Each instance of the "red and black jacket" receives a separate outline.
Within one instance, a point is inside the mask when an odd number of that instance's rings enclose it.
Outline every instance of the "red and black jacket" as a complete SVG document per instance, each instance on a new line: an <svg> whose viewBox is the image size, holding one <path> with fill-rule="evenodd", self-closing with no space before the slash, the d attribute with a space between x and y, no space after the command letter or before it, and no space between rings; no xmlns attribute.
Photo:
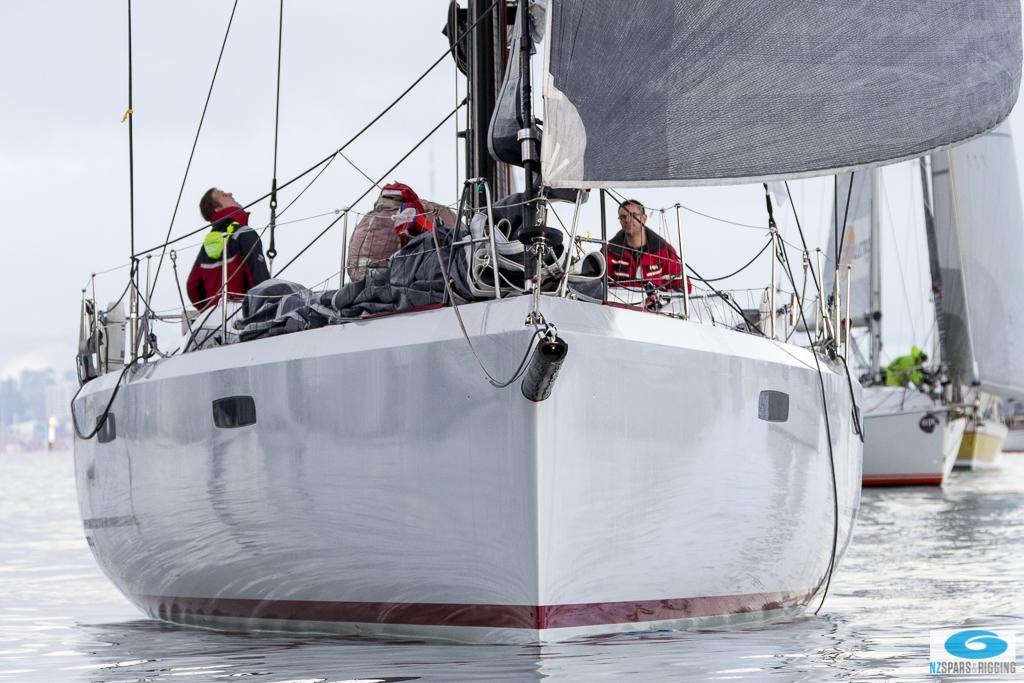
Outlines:
<svg viewBox="0 0 1024 683"><path fill-rule="evenodd" d="M680 259L673 246L663 239L649 228L645 228L645 244L639 248L630 248L625 241L625 234L622 230L610 240L606 252L608 278L618 286L642 288L649 282L659 289L677 289L682 287L682 271ZM688 287L692 290L692 286L687 278Z"/></svg>
<svg viewBox="0 0 1024 683"><path fill-rule="evenodd" d="M240 299L248 290L270 277L258 234L248 226L248 213L236 207L225 207L213 213L211 234L231 232L227 244L228 291L230 299ZM213 258L205 247L201 247L187 281L187 292L192 303L199 311L219 303L222 284L222 258Z"/></svg>

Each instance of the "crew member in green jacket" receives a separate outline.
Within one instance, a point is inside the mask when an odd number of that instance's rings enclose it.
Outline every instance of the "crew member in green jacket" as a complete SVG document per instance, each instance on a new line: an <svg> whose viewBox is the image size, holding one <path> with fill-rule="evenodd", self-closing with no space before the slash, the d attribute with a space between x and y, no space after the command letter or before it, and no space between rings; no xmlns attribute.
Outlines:
<svg viewBox="0 0 1024 683"><path fill-rule="evenodd" d="M922 385L924 377L922 368L927 360L927 356L920 348L913 346L910 354L898 357L889 364L886 369L886 386L906 386L911 383L917 386Z"/></svg>

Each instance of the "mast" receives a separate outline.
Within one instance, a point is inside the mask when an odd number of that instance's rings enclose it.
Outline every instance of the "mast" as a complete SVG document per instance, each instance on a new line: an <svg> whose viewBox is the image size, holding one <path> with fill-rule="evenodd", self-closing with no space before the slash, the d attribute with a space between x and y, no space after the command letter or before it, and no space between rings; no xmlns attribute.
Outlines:
<svg viewBox="0 0 1024 683"><path fill-rule="evenodd" d="M936 362L944 362L947 358L947 337L945 319L942 313L942 288L940 264L932 197L929 191L929 163L930 157L920 157L920 169L922 192L922 196L932 288L936 327L938 334L938 345L939 353Z"/></svg>
<svg viewBox="0 0 1024 683"><path fill-rule="evenodd" d="M529 0L519 0L518 5L521 29L519 63L521 75L521 112L524 128L520 130L518 136L522 149L522 156L525 179L523 214L523 228L529 230L534 224L534 217L538 211L532 201L538 193L537 182L540 170L539 149L539 135L534 123L532 103L531 66L531 44L529 32Z"/></svg>
<svg viewBox="0 0 1024 683"><path fill-rule="evenodd" d="M466 170L468 178L485 178L494 195L500 198L498 162L490 156L487 140L491 118L495 107L497 90L501 79L503 59L500 53L501 45L504 41L504 1L490 10L492 3L486 0L468 0L468 25L475 26L470 37L467 81L469 98L469 129L467 137L467 165Z"/></svg>
<svg viewBox="0 0 1024 683"><path fill-rule="evenodd" d="M880 234L879 169L870 169L871 206L870 227L871 250L870 255L870 312L868 322L871 342L870 349L870 361L871 375L876 378L880 370L881 358L881 275L880 252Z"/></svg>

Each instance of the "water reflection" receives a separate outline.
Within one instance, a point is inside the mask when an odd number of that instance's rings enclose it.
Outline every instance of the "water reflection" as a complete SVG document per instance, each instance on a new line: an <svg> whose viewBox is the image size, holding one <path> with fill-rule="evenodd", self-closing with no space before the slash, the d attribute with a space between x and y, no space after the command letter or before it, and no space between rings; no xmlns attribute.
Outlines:
<svg viewBox="0 0 1024 683"><path fill-rule="evenodd" d="M83 539L75 505L70 456L0 456L0 666L0 681L217 681L238 679L274 683L297 681L483 681L722 680L832 681L878 679L921 680L927 678L928 630L966 625L1024 625L1024 561L1024 456L1005 456L1002 470L956 474L944 489L867 490L852 547L833 580L833 590L821 615L739 630L623 635L541 647L444 645L274 634L227 633L175 627L144 619L121 598L96 568Z"/></svg>
<svg viewBox="0 0 1024 683"><path fill-rule="evenodd" d="M177 628L143 620L126 623L79 627L83 646L96 661L94 672L105 682L169 680L171 676L203 676L210 679L247 678L270 681L410 680L433 681L542 681L616 680L640 676L649 680L676 680L682 676L716 680L773 676L781 680L822 680L824 672L853 674L858 665L851 655L857 650L842 622L826 618L805 617L785 624L727 632L663 633L618 636L542 647L433 645L414 642L385 642L325 637L292 637L269 634L229 634Z"/></svg>

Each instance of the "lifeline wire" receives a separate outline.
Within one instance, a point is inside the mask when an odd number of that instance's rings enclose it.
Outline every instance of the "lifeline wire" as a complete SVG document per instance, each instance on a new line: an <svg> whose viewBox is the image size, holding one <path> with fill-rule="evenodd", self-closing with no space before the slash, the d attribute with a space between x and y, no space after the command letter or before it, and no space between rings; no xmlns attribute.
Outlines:
<svg viewBox="0 0 1024 683"><path fill-rule="evenodd" d="M702 281L707 282L715 282L732 278L752 265L771 245L770 239L757 253L757 254L741 267L733 272L726 275L714 278L708 278Z"/></svg>

